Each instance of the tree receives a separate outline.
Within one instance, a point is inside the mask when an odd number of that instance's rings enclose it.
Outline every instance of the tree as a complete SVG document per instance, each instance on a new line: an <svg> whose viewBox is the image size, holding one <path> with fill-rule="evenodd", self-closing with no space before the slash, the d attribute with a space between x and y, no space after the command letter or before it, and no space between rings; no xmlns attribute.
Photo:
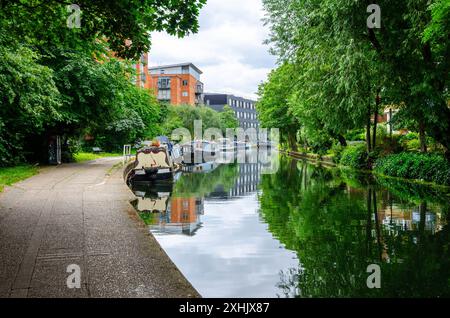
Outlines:
<svg viewBox="0 0 450 318"><path fill-rule="evenodd" d="M363 127L371 118L376 88L380 86L382 81L378 67L372 62L374 54L370 52L370 44L357 42L352 35L340 22L334 15L335 4L330 1L319 2L313 1L295 1L265 0L264 5L268 13L266 23L270 25L272 31L267 43L272 45L272 51L279 55L280 63L291 63L292 81L291 93L288 99L290 112L296 116L303 127L304 139L309 139L311 143L322 143L331 138L338 140L344 147L346 143L344 135L350 129ZM287 15L291 19L288 25L284 19ZM370 131L367 138L370 144ZM281 94L280 99L285 98Z"/></svg>
<svg viewBox="0 0 450 318"><path fill-rule="evenodd" d="M76 2L81 10L81 28L70 29L66 27L67 21L74 12L66 8L74 3L70 0L22 0L18 1L0 0L1 16L9 21L8 26L10 32L20 35L22 39L30 38L35 44L52 44L56 46L66 45L69 41L72 46L88 44L94 46L99 39L107 39L110 49L120 57L125 58L136 59L143 53L149 51L151 43L150 32L155 31L165 31L172 35L183 37L191 32L196 32L198 28L197 17L206 0L187 0L183 1L161 0L121 0L115 1L99 0L95 1L87 0L80 0Z"/></svg>
<svg viewBox="0 0 450 318"><path fill-rule="evenodd" d="M163 30L180 37L198 30L198 13L206 0L194 0L180 1L164 0L78 1L81 11L81 28L69 28L66 24L69 16L75 12L67 12L67 6L73 2L62 0L34 0L8 1L0 0L0 40L1 44L0 79L0 104L0 150L2 157L2 165L12 163L12 159L26 154L29 160L46 160L47 143L50 135L59 135L63 137L63 148L70 149L86 133L95 134L95 142L108 149L117 149L120 143L127 143L156 134L162 119L159 105L153 96L136 88L131 82L134 71L127 60L119 60L112 57L136 59L144 52L148 51L150 44L149 32Z"/></svg>
<svg viewBox="0 0 450 318"><path fill-rule="evenodd" d="M446 155L450 160L450 110L448 106L448 72L450 63L448 56L450 43L449 39L448 22L450 11L448 1L436 0L432 1L420 0L411 0L394 2L386 0L377 2L383 13L381 29L367 29L362 33L360 26L364 21L363 17L355 13L363 12L367 4L363 2L343 2L336 15L358 41L370 43L373 51L377 53L376 62L382 65L389 80L383 84L384 94L388 102L401 105L402 109L398 115L408 120L414 120L422 137L422 149L425 150L424 143L426 133L442 144L446 150Z"/></svg>
<svg viewBox="0 0 450 318"><path fill-rule="evenodd" d="M169 136L171 135L173 130L177 128L184 128L188 129L192 137L194 137L194 121L201 120L203 132L209 128L216 128L222 131L222 133L226 133L227 128L237 128L237 121L231 108L224 108L224 112L218 112L208 107L202 106L194 107L190 105L170 105L168 106L164 106L165 110L162 111L167 114L162 129L162 133Z"/></svg>
<svg viewBox="0 0 450 318"><path fill-rule="evenodd" d="M448 0L419 0L393 1L385 0L376 2L382 9L382 21L380 30L366 27L368 1L327 0L318 2L310 0L263 0L264 6L268 13L266 22L271 26L271 33L267 43L272 44L272 51L278 55L281 62L299 63L299 87L294 90L299 97L291 101L293 113L298 117L306 113L310 123L321 125L332 134L340 133L353 124L358 125L366 109L367 143L369 151L375 147L377 116L382 104L398 104L403 108L398 116L415 121L423 140L426 133L442 144L446 150L446 155L450 160L450 110L448 106L449 34L448 22L450 14ZM370 117L374 118L372 139L370 131ZM315 114L318 107L321 114Z"/></svg>
<svg viewBox="0 0 450 318"><path fill-rule="evenodd" d="M265 128L279 128L281 141L287 143L290 149L297 151L297 146L296 133L300 126L298 121L288 106L288 100L293 90L296 80L293 64L285 63L270 73L267 81L259 86L258 92L259 98L256 107L261 126Z"/></svg>
<svg viewBox="0 0 450 318"><path fill-rule="evenodd" d="M22 45L11 45L15 43L9 40L4 34L0 32L0 151L0 166L15 164L23 159L30 150L23 146L28 135L38 132L42 132L47 122L57 122L62 120L60 95L54 81L53 72L50 68L37 63L38 55L28 48Z"/></svg>
<svg viewBox="0 0 450 318"><path fill-rule="evenodd" d="M226 132L227 127L228 128L238 128L239 126L239 122L236 117L235 113L231 107L227 105L225 105L222 112L220 112L220 116L221 128L223 132Z"/></svg>

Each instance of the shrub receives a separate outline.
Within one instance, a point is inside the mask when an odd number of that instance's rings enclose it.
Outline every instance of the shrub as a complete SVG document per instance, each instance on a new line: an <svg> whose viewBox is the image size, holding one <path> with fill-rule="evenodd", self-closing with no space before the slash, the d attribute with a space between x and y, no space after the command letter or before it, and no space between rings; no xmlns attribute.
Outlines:
<svg viewBox="0 0 450 318"><path fill-rule="evenodd" d="M405 135L400 135L399 140L401 143L416 139L417 141L419 138L419 134L414 132L410 132Z"/></svg>
<svg viewBox="0 0 450 318"><path fill-rule="evenodd" d="M365 144L356 144L358 145L350 146L344 149L341 156L340 164L343 165L358 169L367 168L368 158L368 157Z"/></svg>
<svg viewBox="0 0 450 318"><path fill-rule="evenodd" d="M435 154L409 153L401 153L387 156L376 161L374 172L390 176L412 179L418 179L445 185L450 185L450 164L443 156Z"/></svg>
<svg viewBox="0 0 450 318"><path fill-rule="evenodd" d="M389 135L387 131L387 127L385 123L378 123L377 128L377 140L380 141L382 140Z"/></svg>
<svg viewBox="0 0 450 318"><path fill-rule="evenodd" d="M343 152L345 148L339 144L334 144L330 150L329 149L329 154L332 155L333 161L335 163L339 163L341 159L342 155L342 151Z"/></svg>
<svg viewBox="0 0 450 318"><path fill-rule="evenodd" d="M420 149L420 141L417 139L411 139L413 140L409 140L406 142L406 146L407 150L416 150Z"/></svg>
<svg viewBox="0 0 450 318"><path fill-rule="evenodd" d="M365 129L353 129L355 130L351 130L346 133L345 137L347 141L364 141L366 137L365 134Z"/></svg>
<svg viewBox="0 0 450 318"><path fill-rule="evenodd" d="M377 144L377 147L376 147L379 152L379 156L384 156L396 153L399 153L405 150L402 145L399 141L399 136L395 136L389 137L384 137L381 142Z"/></svg>

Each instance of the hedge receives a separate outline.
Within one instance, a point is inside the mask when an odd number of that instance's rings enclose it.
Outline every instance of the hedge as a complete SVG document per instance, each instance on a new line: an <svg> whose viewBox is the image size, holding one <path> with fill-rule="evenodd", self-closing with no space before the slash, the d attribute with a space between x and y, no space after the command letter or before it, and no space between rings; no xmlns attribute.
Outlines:
<svg viewBox="0 0 450 318"><path fill-rule="evenodd" d="M436 154L429 154L404 152L404 153L389 155L379 159L375 162L374 171L377 173L389 176L411 179L417 179L432 182L443 185L450 185L450 164L443 156Z"/></svg>

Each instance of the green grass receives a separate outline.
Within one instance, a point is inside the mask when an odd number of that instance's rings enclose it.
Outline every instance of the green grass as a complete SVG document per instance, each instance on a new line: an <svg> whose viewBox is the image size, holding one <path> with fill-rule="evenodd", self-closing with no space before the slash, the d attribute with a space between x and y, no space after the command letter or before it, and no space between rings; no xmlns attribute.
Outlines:
<svg viewBox="0 0 450 318"><path fill-rule="evenodd" d="M36 166L26 165L22 165L20 166L4 168L0 168L0 192L2 192L5 186L9 186L17 182L28 178L38 173L38 169Z"/></svg>
<svg viewBox="0 0 450 318"><path fill-rule="evenodd" d="M74 158L76 162L81 162L99 159L100 158L109 157L113 157L122 156L122 154L118 153L91 153L81 152L74 155Z"/></svg>

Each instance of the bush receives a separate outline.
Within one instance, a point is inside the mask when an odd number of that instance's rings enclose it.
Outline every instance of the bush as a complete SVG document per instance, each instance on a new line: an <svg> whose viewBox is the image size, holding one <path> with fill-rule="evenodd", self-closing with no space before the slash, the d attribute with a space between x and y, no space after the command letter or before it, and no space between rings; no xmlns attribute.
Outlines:
<svg viewBox="0 0 450 318"><path fill-rule="evenodd" d="M410 132L405 135L400 135L399 140L399 142L403 143L412 140L418 140L419 138L419 134L414 132Z"/></svg>
<svg viewBox="0 0 450 318"><path fill-rule="evenodd" d="M386 137L389 136L387 129L387 127L385 123L378 123L377 128L377 141L381 141L382 140Z"/></svg>
<svg viewBox="0 0 450 318"><path fill-rule="evenodd" d="M420 149L420 141L417 139L411 139L413 140L408 140L406 143L406 149L409 150L416 150Z"/></svg>
<svg viewBox="0 0 450 318"><path fill-rule="evenodd" d="M363 141L367 138L366 137L365 129L356 129L348 131L345 135L345 137L347 141Z"/></svg>
<svg viewBox="0 0 450 318"><path fill-rule="evenodd" d="M331 155L334 163L339 163L341 159L342 155L342 151L343 152L345 148L339 144L334 144L328 153Z"/></svg>
<svg viewBox="0 0 450 318"><path fill-rule="evenodd" d="M359 169L367 168L368 161L368 157L365 144L357 144L359 145L350 146L344 149L341 156L340 164L354 168Z"/></svg>
<svg viewBox="0 0 450 318"><path fill-rule="evenodd" d="M399 153L405 150L402 145L399 141L399 136L393 135L395 136L389 137L384 137L381 142L377 144L377 152L378 150L380 156L384 156L392 154Z"/></svg>
<svg viewBox="0 0 450 318"><path fill-rule="evenodd" d="M416 179L438 183L436 184L450 185L450 164L443 156L435 154L409 153L401 153L399 154L390 155L376 160L374 171L381 174L396 177L411 179Z"/></svg>

